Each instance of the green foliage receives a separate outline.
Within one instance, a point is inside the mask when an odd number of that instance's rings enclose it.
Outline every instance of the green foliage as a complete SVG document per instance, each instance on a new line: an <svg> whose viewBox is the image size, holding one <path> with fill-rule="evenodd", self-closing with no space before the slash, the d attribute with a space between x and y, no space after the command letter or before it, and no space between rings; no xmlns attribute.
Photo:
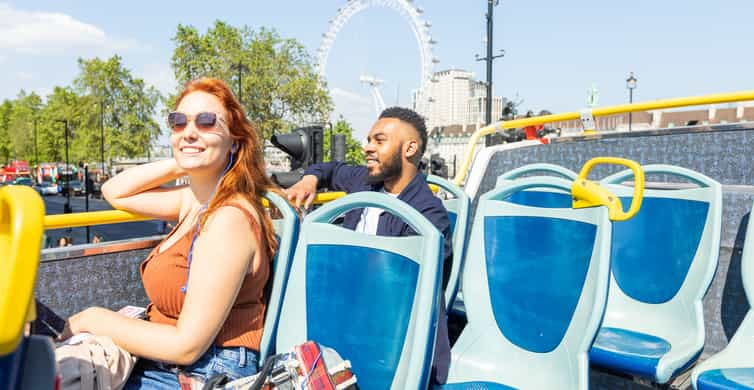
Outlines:
<svg viewBox="0 0 754 390"><path fill-rule="evenodd" d="M330 142L332 134L343 134L346 138L346 162L351 164L362 165L365 163L365 157L361 143L353 137L353 128L341 115L331 130L325 130L323 146L324 145L325 156L324 161L330 161Z"/></svg>
<svg viewBox="0 0 754 390"><path fill-rule="evenodd" d="M163 99L154 87L147 87L142 79L136 78L123 66L121 58L117 55L105 60L97 58L87 60L79 59L80 72L74 83L77 91L86 97L82 109L82 117L78 130L82 154L93 160L99 160L100 150L102 127L104 128L105 160L120 157L132 157L146 155L152 143L160 135L160 127L154 118L157 104Z"/></svg>
<svg viewBox="0 0 754 390"><path fill-rule="evenodd" d="M0 163L5 163L10 159L11 155L12 145L9 132L11 116L13 109L13 101L5 100L0 107Z"/></svg>
<svg viewBox="0 0 754 390"><path fill-rule="evenodd" d="M101 129L101 119L104 126L105 159L146 155L149 145L159 136L159 126L153 118L157 104L162 98L155 88L146 86L143 80L133 77L130 71L123 66L120 57L114 56L106 61L96 58L89 60L79 59L79 73L74 82L74 87L55 87L44 103L41 97L33 93L29 94L22 90L14 101L6 100L0 107L0 163L6 163L12 159L26 160L34 165L41 162L62 162L65 158L65 122L68 126L69 162L73 164L80 161L95 162L100 161Z"/></svg>
<svg viewBox="0 0 754 390"><path fill-rule="evenodd" d="M286 132L295 127L308 123L325 121L332 109L332 102L314 69L309 55L301 44L294 40L280 37L276 31L262 28L258 31L251 30L248 26L234 27L216 20L203 36L194 26L179 25L173 40L176 45L172 57L172 65L176 79L181 84L202 76L213 77L224 80L239 97L250 119L258 125L264 138L268 139L274 132ZM176 96L168 98L168 106L173 108Z"/></svg>

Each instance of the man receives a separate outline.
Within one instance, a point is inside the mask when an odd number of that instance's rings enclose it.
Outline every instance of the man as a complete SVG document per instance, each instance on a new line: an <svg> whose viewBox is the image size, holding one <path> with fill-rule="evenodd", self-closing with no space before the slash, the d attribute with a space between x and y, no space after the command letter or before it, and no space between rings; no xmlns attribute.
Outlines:
<svg viewBox="0 0 754 390"><path fill-rule="evenodd" d="M365 191L378 191L396 197L415 208L437 227L444 236L443 291L446 285L451 271L452 255L450 223L447 212L439 199L430 190L423 174L419 172L418 166L426 148L427 138L426 126L422 117L414 111L399 107L392 107L383 111L368 134L368 144L363 147L366 157L366 166L353 166L338 162L316 164L309 167L300 181L286 191L289 199L299 208L303 205L309 209L319 187L350 193ZM345 214L342 227L366 233L387 236L405 236L417 234L399 218L376 208L369 207L350 211ZM441 292L442 297L433 365L433 380L440 384L445 383L450 357L444 297Z"/></svg>

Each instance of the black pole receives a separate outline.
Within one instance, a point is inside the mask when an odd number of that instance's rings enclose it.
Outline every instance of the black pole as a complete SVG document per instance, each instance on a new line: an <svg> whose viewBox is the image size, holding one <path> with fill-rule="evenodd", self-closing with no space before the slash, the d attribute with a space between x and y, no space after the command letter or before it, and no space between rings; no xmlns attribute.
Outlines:
<svg viewBox="0 0 754 390"><path fill-rule="evenodd" d="M628 131L630 132L632 129L632 112L629 112L629 122ZM633 88L629 88L629 103L632 104L632 102Z"/></svg>
<svg viewBox="0 0 754 390"><path fill-rule="evenodd" d="M101 146L100 150L101 154L101 170L100 174L102 177L105 173L104 147L104 101L100 99L100 106L101 110L100 114L100 128L101 132L100 136Z"/></svg>
<svg viewBox="0 0 754 390"><path fill-rule="evenodd" d="M487 46L486 69L486 76L487 80L486 91L485 124L488 125L492 122L491 116L492 104L492 64L493 60L492 56L493 40L493 20L494 0L488 0L487 25ZM487 137L487 141L491 138Z"/></svg>
<svg viewBox="0 0 754 390"><path fill-rule="evenodd" d="M36 115L33 120L34 130L34 141L35 161L35 166L37 166L38 168L39 163L38 152L37 131L37 120Z"/></svg>
<svg viewBox="0 0 754 390"><path fill-rule="evenodd" d="M84 177L85 199L85 211L89 213L89 195L90 191L93 186L89 186L89 181L88 164L84 164ZM90 243L90 227L88 224L86 227L86 243ZM70 193L70 188L69 191Z"/></svg>
<svg viewBox="0 0 754 390"><path fill-rule="evenodd" d="M238 97L240 105L243 106L242 93L241 95L242 81L242 65L240 61L239 60L238 73Z"/></svg>
<svg viewBox="0 0 754 390"><path fill-rule="evenodd" d="M64 127L65 149L66 168L69 172L65 177L65 182L66 194L67 198L64 207L64 213L72 213L71 202L70 174L69 155L68 139L69 135L68 128L68 120L63 120Z"/></svg>
<svg viewBox="0 0 754 390"><path fill-rule="evenodd" d="M486 57L481 58L477 55L477 61L486 61L486 93L485 116L485 126L492 124L492 67L493 61L497 58L504 56L504 51L501 50L501 54L497 55L493 55L493 11L499 0L488 0L488 10L486 15L487 27L487 36ZM491 135L487 135L485 138L485 145L489 147L492 143Z"/></svg>

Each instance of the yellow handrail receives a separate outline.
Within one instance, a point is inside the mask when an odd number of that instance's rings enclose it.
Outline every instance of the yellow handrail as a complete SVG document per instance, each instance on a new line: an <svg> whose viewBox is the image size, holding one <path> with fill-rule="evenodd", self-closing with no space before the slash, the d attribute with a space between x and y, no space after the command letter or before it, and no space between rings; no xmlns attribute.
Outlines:
<svg viewBox="0 0 754 390"><path fill-rule="evenodd" d="M134 214L126 211L118 210L109 210L107 211L101 211L64 214L48 215L44 217L44 229L50 229L69 228L118 223L143 221L155 219L151 217ZM322 204L340 198L346 194L343 192L318 193L314 201L315 204ZM264 207L268 206L267 200L263 200Z"/></svg>
<svg viewBox="0 0 754 390"><path fill-rule="evenodd" d="M155 219L151 217L134 214L126 211L118 210L109 210L107 211L98 211L66 214L46 215L44 218L44 229L52 229L69 228L119 223L144 221ZM346 192L326 192L317 194L314 201L315 204L323 204L345 196ZM429 184L430 189L436 193L440 187L433 184ZM270 204L263 198L263 205L267 208Z"/></svg>
<svg viewBox="0 0 754 390"><path fill-rule="evenodd" d="M25 323L32 319L35 314L33 295L39 261L42 235L42 222L44 215L44 204L40 196L31 187L19 186L7 186L0 189L0 356L6 355L16 348L20 340Z"/></svg>
<svg viewBox="0 0 754 390"><path fill-rule="evenodd" d="M619 105L592 109L592 116L599 117L631 112L666 109L689 106L725 103L754 100L754 91L743 91L737 92L668 99ZM472 162L475 148L481 137L494 133L500 130L516 128L561 121L580 119L581 112L567 112L563 113L525 118L499 122L479 129L472 135L467 145L463 162L454 180L456 185L462 185Z"/></svg>

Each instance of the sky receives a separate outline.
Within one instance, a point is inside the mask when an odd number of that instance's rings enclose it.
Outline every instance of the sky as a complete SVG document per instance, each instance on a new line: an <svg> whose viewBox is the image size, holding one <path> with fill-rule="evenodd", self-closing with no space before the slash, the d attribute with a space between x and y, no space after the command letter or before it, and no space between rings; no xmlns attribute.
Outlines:
<svg viewBox="0 0 754 390"><path fill-rule="evenodd" d="M638 80L633 101L640 101L754 89L754 53L751 42L754 32L754 0L636 0L632 1L588 0L567 1L549 0L501 0L494 11L495 31L493 41L496 54L502 48L506 55L493 63L493 94L521 101L522 110L576 111L586 106L587 91L595 85L599 92L599 107L628 102L625 78L633 71ZM236 26L275 28L283 37L297 39L314 56L330 21L348 0L230 1L144 1L114 2L79 0L32 0L0 2L0 100L14 98L22 88L46 96L55 86L70 85L78 72L77 58L121 56L126 66L136 75L166 94L176 88L170 61L174 45L171 40L178 24L194 25L202 33L218 19ZM419 49L408 22L392 9L376 6L352 17L338 34L329 54L326 77L337 112L354 125L358 137L364 137L377 115L368 87L359 83L359 75L370 74L385 81L380 90L387 105L411 105L411 92L420 85ZM434 54L440 61L433 70L458 69L473 71L477 79L486 79L484 62L475 61L475 54L484 55L486 0L413 0L414 4L424 9L423 18L431 23L430 33L435 41Z"/></svg>

